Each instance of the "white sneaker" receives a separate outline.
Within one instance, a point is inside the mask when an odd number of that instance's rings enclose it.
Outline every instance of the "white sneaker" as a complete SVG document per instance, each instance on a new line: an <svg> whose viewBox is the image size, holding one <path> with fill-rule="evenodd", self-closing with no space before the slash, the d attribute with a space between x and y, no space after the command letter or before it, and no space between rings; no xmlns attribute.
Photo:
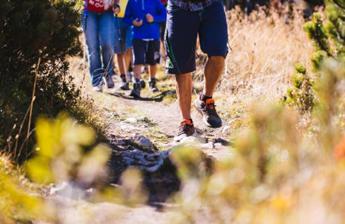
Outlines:
<svg viewBox="0 0 345 224"><path fill-rule="evenodd" d="M98 92L102 92L103 90L103 83L101 83L98 85L93 87L93 91Z"/></svg>

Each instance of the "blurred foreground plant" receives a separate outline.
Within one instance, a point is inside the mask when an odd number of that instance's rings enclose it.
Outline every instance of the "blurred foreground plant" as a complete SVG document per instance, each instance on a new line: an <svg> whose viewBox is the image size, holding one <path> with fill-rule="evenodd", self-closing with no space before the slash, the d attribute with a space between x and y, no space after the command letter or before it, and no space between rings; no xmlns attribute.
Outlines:
<svg viewBox="0 0 345 224"><path fill-rule="evenodd" d="M214 162L214 169L211 175L194 175L190 172L183 172L183 188L177 199L181 207L174 219L179 223L203 223L266 224L315 223L342 224L345 219L345 204L343 197L345 190L345 148L344 144L345 128L341 125L345 110L343 102L344 98L345 64L333 60L328 60L323 63L319 82L315 91L319 100L312 115L312 128L300 128L299 121L299 115L294 111L279 105L267 105L257 104L252 107L249 122L249 127L241 132L235 139L232 156ZM184 170L188 167L193 167L189 171L193 170L200 165L200 152L191 149L182 151L176 151L180 170Z"/></svg>

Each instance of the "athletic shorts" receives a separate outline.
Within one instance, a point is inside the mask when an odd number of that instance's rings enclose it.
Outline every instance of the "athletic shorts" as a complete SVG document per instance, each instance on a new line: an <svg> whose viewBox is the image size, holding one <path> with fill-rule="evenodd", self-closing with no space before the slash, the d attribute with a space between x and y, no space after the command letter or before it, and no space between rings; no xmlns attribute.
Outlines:
<svg viewBox="0 0 345 224"><path fill-rule="evenodd" d="M114 20L115 30L115 48L114 50L116 54L119 54L127 52L125 51L133 47L133 26L129 25L128 24L124 22L122 18L116 18L116 16Z"/></svg>
<svg viewBox="0 0 345 224"><path fill-rule="evenodd" d="M221 56L226 57L228 50L228 37L226 17L222 3L220 1L216 1L211 5L200 11L188 11L173 5L168 5L167 12L167 28L165 40L166 49L168 58L167 63L167 72L171 74L181 74L195 71L196 67L196 61L195 63L197 35L199 35L201 50L209 56Z"/></svg>
<svg viewBox="0 0 345 224"><path fill-rule="evenodd" d="M160 41L158 40L153 40L149 41L138 39L134 39L133 43L134 59L134 65L147 65L145 64L151 65L155 65L159 63L160 61Z"/></svg>

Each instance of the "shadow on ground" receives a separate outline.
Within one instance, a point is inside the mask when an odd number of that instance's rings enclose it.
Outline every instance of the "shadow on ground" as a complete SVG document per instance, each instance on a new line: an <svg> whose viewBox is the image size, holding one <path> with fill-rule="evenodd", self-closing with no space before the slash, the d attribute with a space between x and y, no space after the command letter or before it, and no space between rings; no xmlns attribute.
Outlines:
<svg viewBox="0 0 345 224"><path fill-rule="evenodd" d="M174 90L167 90L160 93L159 94L152 97L148 97L134 98L130 96L126 95L125 94L120 92L110 93L109 94L113 96L128 100L146 101L147 102L161 102L163 101L165 97L172 95L176 95L176 91Z"/></svg>
<svg viewBox="0 0 345 224"><path fill-rule="evenodd" d="M144 186L148 193L148 204L158 208L163 208L163 204L172 196L180 190L181 186L181 181L178 175L177 167L171 159L172 150L158 151L155 146L151 147L140 147L146 144L138 144L132 139L123 139L112 136L110 141L110 145L113 149L111 158L109 162L109 167L110 173L109 184L114 184L121 185L120 179L121 175L127 168L132 167L138 168L142 173L144 180ZM198 165L204 166L211 172L213 165L213 159L205 155L204 163Z"/></svg>

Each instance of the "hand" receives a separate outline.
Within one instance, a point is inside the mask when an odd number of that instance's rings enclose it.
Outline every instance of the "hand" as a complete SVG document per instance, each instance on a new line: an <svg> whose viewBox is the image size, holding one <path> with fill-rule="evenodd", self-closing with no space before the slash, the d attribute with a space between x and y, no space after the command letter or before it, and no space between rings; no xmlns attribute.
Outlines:
<svg viewBox="0 0 345 224"><path fill-rule="evenodd" d="M142 26L143 22L142 20L136 19L134 20L132 21L134 22L132 22L135 27L139 27Z"/></svg>
<svg viewBox="0 0 345 224"><path fill-rule="evenodd" d="M118 4L114 4L113 9L114 14L116 15L120 13L120 6Z"/></svg>
<svg viewBox="0 0 345 224"><path fill-rule="evenodd" d="M107 10L113 7L114 3L114 0L104 0L104 10Z"/></svg>
<svg viewBox="0 0 345 224"><path fill-rule="evenodd" d="M147 13L149 14L146 14L146 19L148 23L150 23L154 22L154 18L151 14Z"/></svg>

